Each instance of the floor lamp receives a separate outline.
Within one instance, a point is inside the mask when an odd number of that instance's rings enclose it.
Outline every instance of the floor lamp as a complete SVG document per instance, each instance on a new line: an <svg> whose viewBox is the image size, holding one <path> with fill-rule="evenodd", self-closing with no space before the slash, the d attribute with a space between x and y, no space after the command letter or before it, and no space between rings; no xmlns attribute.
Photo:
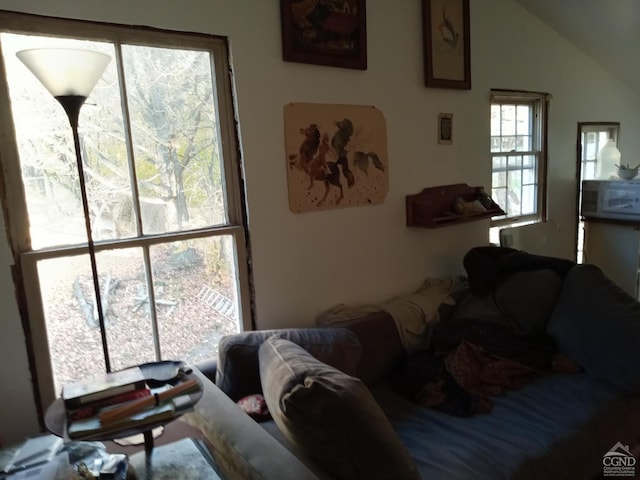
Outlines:
<svg viewBox="0 0 640 480"><path fill-rule="evenodd" d="M65 110L72 128L85 224L87 236L87 243L91 266L101 338L107 372L111 371L106 335L105 325L96 260L95 248L92 235L91 224L78 131L78 124L80 109L92 91L105 70L111 59L108 55L94 51L71 49L44 48L19 51L16 55L47 89Z"/></svg>

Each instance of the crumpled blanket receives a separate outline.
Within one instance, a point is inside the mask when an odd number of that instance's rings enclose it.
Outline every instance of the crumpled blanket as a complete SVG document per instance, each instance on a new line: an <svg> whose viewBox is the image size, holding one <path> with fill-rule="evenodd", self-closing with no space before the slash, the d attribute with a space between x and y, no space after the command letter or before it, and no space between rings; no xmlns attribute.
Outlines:
<svg viewBox="0 0 640 480"><path fill-rule="evenodd" d="M414 352L428 348L431 336L431 327L439 321L439 309L442 304L454 305L455 301L452 296L464 283L466 279L462 276L450 276L446 277L426 279L420 287L413 293L397 297L383 303L365 306L351 307L341 304L332 307L316 317L316 322L320 325L327 325L356 318L371 313L382 311L389 313L395 323L403 346L407 353Z"/></svg>
<svg viewBox="0 0 640 480"><path fill-rule="evenodd" d="M455 416L467 416L490 412L493 406L492 397L520 387L537 377L551 370L556 347L550 339L527 339L514 336L507 326L494 322L475 320L459 320L450 319L434 328L433 348L425 352L421 352L408 356L404 364L396 372L394 378L395 388L418 404L436 409Z"/></svg>

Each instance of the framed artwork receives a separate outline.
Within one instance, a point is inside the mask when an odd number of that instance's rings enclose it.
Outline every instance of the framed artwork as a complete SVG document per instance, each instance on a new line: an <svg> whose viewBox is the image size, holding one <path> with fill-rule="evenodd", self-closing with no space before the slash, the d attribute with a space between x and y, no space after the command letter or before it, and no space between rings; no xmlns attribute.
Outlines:
<svg viewBox="0 0 640 480"><path fill-rule="evenodd" d="M386 124L383 112L372 106L331 104L292 103L284 106L284 126L289 206L292 213L300 213L331 209L382 204L385 199L388 189L388 165Z"/></svg>
<svg viewBox="0 0 640 480"><path fill-rule="evenodd" d="M366 21L366 0L280 0L283 58L287 61L366 70L367 66Z"/></svg>
<svg viewBox="0 0 640 480"><path fill-rule="evenodd" d="M423 30L426 85L430 87L458 89L471 89L469 0L423 0Z"/></svg>
<svg viewBox="0 0 640 480"><path fill-rule="evenodd" d="M453 114L449 113L440 113L438 117L438 144L444 144L449 145L453 144Z"/></svg>

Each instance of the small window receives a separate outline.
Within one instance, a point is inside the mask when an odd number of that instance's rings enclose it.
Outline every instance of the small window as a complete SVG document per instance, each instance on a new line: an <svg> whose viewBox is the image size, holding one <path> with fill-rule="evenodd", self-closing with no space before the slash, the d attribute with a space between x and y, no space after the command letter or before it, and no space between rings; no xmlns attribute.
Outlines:
<svg viewBox="0 0 640 480"><path fill-rule="evenodd" d="M544 220L546 160L545 116L546 112L547 95L540 93L492 91L490 117L491 125L490 152L492 163L492 197L505 211L506 215L493 218L490 235L492 243L498 243L499 228L514 226Z"/></svg>

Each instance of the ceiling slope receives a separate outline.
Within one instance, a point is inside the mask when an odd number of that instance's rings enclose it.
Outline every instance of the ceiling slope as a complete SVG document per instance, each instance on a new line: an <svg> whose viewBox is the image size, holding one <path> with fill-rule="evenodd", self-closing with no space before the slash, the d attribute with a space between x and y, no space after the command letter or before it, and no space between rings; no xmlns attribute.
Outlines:
<svg viewBox="0 0 640 480"><path fill-rule="evenodd" d="M640 2L636 0L615 0L611 1L595 0L514 0L543 21L624 83L640 94Z"/></svg>

